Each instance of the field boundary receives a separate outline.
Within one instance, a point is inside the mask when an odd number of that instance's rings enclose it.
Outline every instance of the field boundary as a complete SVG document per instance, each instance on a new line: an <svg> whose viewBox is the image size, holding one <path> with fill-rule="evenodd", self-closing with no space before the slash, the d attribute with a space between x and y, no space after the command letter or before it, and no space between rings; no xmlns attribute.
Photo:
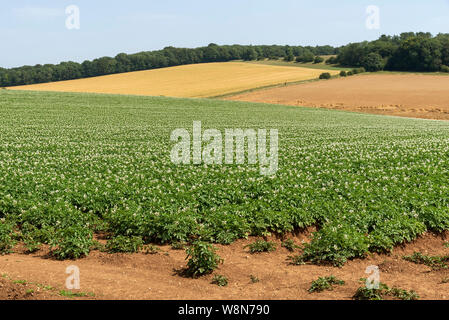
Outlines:
<svg viewBox="0 0 449 320"><path fill-rule="evenodd" d="M229 93L223 95L213 96L207 97L210 99L218 99L230 97L241 94L248 93L261 90L274 88L290 86L295 85L323 80L323 79L316 78L316 79L303 80L299 81L286 82L278 84L263 86L245 90ZM335 78L338 76L334 76L331 78Z"/></svg>

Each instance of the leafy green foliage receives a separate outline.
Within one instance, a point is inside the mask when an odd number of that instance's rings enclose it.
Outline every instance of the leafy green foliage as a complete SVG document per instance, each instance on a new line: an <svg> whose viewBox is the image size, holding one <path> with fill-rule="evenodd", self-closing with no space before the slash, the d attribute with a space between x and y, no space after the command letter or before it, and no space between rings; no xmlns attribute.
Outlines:
<svg viewBox="0 0 449 320"><path fill-rule="evenodd" d="M392 296L401 300L418 300L419 298L419 296L415 291L411 290L410 291L403 289L393 287L395 288L389 288L386 293L388 295Z"/></svg>
<svg viewBox="0 0 449 320"><path fill-rule="evenodd" d="M227 286L228 285L228 281L227 277L226 277L222 275L214 275L214 276L211 283L214 284L215 284L221 287L223 286Z"/></svg>
<svg viewBox="0 0 449 320"><path fill-rule="evenodd" d="M363 257L370 252L387 252L397 245L414 240L426 231L443 231L449 229L447 177L449 173L449 129L446 122L407 119L315 109L211 100L29 92L2 90L0 94L0 209L2 235L10 248L11 240L29 241L30 245L61 243L64 247L73 248L74 254L62 254L68 257L88 252L92 233L102 230L113 237L140 237L144 244L209 242L226 244L250 236L265 236L285 233L311 226L318 227L309 244L305 245L303 254L291 261L299 263L327 263L339 265L352 258ZM278 128L281 148L279 154L279 169L274 178L261 176L257 165L219 165L177 166L170 162L170 131L176 128L191 129L193 119L203 121L204 128L215 128L223 132L226 128ZM85 231L79 236L61 233L72 228Z"/></svg>
<svg viewBox="0 0 449 320"><path fill-rule="evenodd" d="M364 68L365 69L370 72L372 72L379 71L383 69L385 65L385 63L381 55L377 53L373 52L371 52L364 57L362 58L361 63Z"/></svg>
<svg viewBox="0 0 449 320"><path fill-rule="evenodd" d="M371 289L366 287L359 287L353 297L354 300L384 300L386 296L390 296L397 299L402 300L419 300L419 295L415 291L411 290L410 291L403 289L395 287L391 288L384 283L380 283L378 289L374 288ZM364 279L360 279L363 281Z"/></svg>
<svg viewBox="0 0 449 320"><path fill-rule="evenodd" d="M365 68L363 67L359 67L361 68L356 68L352 69L352 73L355 74L363 73L366 72Z"/></svg>
<svg viewBox="0 0 449 320"><path fill-rule="evenodd" d="M284 241L283 241L281 245L281 246L285 248L291 252L292 252L296 249L300 247L301 246L296 245L293 239L288 239Z"/></svg>
<svg viewBox="0 0 449 320"><path fill-rule="evenodd" d="M425 255L419 252L415 252L411 255L402 257L404 260L412 262L416 264L423 264L430 267L434 270L447 269L449 266L449 256L431 256Z"/></svg>
<svg viewBox="0 0 449 320"><path fill-rule="evenodd" d="M14 246L15 242L13 238L13 229L11 225L2 221L0 221L0 254L6 254L11 252L11 250Z"/></svg>
<svg viewBox="0 0 449 320"><path fill-rule="evenodd" d="M133 253L138 252L139 249L143 246L143 242L141 238L137 236L128 237L120 235L108 240L108 241L106 245L106 250L111 253L124 252L129 253Z"/></svg>
<svg viewBox="0 0 449 320"><path fill-rule="evenodd" d="M254 253L271 252L276 250L276 245L274 242L262 240L257 240L251 244L244 246L249 248L250 253Z"/></svg>
<svg viewBox="0 0 449 320"><path fill-rule="evenodd" d="M336 57L332 56L333 57L329 57L325 62L327 64L337 64L338 62Z"/></svg>
<svg viewBox="0 0 449 320"><path fill-rule="evenodd" d="M311 286L308 291L311 293L314 292L321 292L325 290L333 290L334 285L344 285L345 283L344 281L339 279L332 275L331 276L321 277L320 277L316 280L312 281Z"/></svg>
<svg viewBox="0 0 449 320"><path fill-rule="evenodd" d="M93 244L92 238L92 234L91 230L78 226L74 225L57 231L55 235L53 240L51 241L52 255L58 259L62 260L67 259L77 259L87 255L90 251L90 249Z"/></svg>
<svg viewBox="0 0 449 320"><path fill-rule="evenodd" d="M38 241L33 238L29 237L27 237L24 239L24 243L26 250L27 253L33 253L39 250L40 250L42 244Z"/></svg>
<svg viewBox="0 0 449 320"><path fill-rule="evenodd" d="M347 76L347 72L343 70L342 70L339 75L342 77L346 77Z"/></svg>
<svg viewBox="0 0 449 320"><path fill-rule="evenodd" d="M216 254L216 249L210 244L201 241L197 241L191 246L186 249L187 256L186 261L188 258L186 273L188 275L194 277L205 275L210 273L214 271L223 260Z"/></svg>
<svg viewBox="0 0 449 320"><path fill-rule="evenodd" d="M325 59L319 56L316 56L314 59L313 63L318 64L318 63L322 63L324 60Z"/></svg>
<svg viewBox="0 0 449 320"><path fill-rule="evenodd" d="M58 293L62 296L71 298L84 297L94 297L95 295L94 293L80 292L75 292L68 290L62 290Z"/></svg>
<svg viewBox="0 0 449 320"><path fill-rule="evenodd" d="M296 58L296 62L301 62L305 63L314 61L315 57L313 53L310 50L306 49Z"/></svg>
<svg viewBox="0 0 449 320"><path fill-rule="evenodd" d="M320 74L319 79L329 79L331 78L331 74L327 72Z"/></svg>
<svg viewBox="0 0 449 320"><path fill-rule="evenodd" d="M336 266L342 266L348 258L359 258L363 257L368 253L369 245L368 238L363 234L352 224L346 221L335 221L335 222L327 224L317 232L313 236L312 242L306 244L303 254L303 260L312 262L313 263L330 263Z"/></svg>
<svg viewBox="0 0 449 320"><path fill-rule="evenodd" d="M382 291L381 289L376 289L374 288L370 289L366 287L359 287L353 297L354 300L383 300Z"/></svg>
<svg viewBox="0 0 449 320"><path fill-rule="evenodd" d="M449 65L449 35L441 33L433 37L430 33L418 32L419 33L409 32L396 36L389 36L383 35L377 40L369 42L353 43L340 48L337 60L342 66L363 67L369 71L376 71L384 69L391 70L414 71L439 71L443 65Z"/></svg>

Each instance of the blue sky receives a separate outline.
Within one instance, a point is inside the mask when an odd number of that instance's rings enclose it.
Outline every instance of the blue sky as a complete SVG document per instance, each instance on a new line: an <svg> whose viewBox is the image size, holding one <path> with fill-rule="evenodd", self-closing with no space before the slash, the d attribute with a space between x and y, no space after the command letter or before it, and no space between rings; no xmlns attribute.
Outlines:
<svg viewBox="0 0 449 320"><path fill-rule="evenodd" d="M2 3L0 14L0 38L2 45L0 52L0 66L5 67L74 61L78 62L103 56L114 56L121 52L131 53L149 50L161 49L167 46L188 47L204 46L212 42L220 44L246 44L341 45L351 42L376 39L380 34L397 34L407 31L420 31L449 33L449 0L338 0L305 1L301 0L229 0L225 1L203 0L130 0L126 1L84 0L56 0L34 1L15 0ZM367 5L377 5L380 10L380 30L366 29L365 22L367 18L366 9ZM66 8L71 4L80 8L80 30L70 30L66 28Z"/></svg>

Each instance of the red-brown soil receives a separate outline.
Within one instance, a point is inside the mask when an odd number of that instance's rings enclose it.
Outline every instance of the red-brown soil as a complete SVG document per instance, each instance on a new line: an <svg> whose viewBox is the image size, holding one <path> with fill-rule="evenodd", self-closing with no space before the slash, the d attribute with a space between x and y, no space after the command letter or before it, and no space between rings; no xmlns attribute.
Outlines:
<svg viewBox="0 0 449 320"><path fill-rule="evenodd" d="M277 250L269 253L250 254L245 246L255 239L237 241L229 246L218 246L218 254L224 259L224 263L213 273L226 276L229 280L228 286L220 287L210 283L214 275L209 275L195 279L180 277L176 271L186 267L185 254L184 250L174 250L169 246L161 246L158 254L110 254L97 251L93 251L88 257L74 261L58 261L49 257L47 248L31 255L20 253L20 247L13 254L0 256L0 274L4 275L0 283L0 299L67 299L57 294L61 290L65 290L66 266L75 265L80 268L81 289L77 291L94 293L93 299L283 299L350 299L359 286L365 285L358 279L368 276L364 272L368 265L378 265L380 270L380 281L388 285L416 291L422 299L449 299L449 283L441 283L449 274L449 270L433 271L427 266L419 265L403 260L402 256L416 251L432 255L449 254L449 249L444 246L446 235L427 234L414 242L395 249L391 254L374 254L368 258L349 261L341 268L329 266L305 265L297 266L289 264L287 257L292 254L280 245L280 239L271 239L277 243ZM308 294L311 282L319 277L333 275L345 281L346 285L336 286L334 290ZM14 284L13 280L26 280L30 283L52 286L56 289L46 291L41 289L38 293L35 285ZM310 233L289 236L298 244L309 239ZM25 293L29 287L36 290L32 295ZM251 274L260 280L256 283L251 283Z"/></svg>
<svg viewBox="0 0 449 320"><path fill-rule="evenodd" d="M432 119L449 120L449 76L443 75L415 74L362 74L354 76L329 80L312 82L282 87L254 91L233 96L225 99L232 100L302 106L319 107L342 110L409 117Z"/></svg>

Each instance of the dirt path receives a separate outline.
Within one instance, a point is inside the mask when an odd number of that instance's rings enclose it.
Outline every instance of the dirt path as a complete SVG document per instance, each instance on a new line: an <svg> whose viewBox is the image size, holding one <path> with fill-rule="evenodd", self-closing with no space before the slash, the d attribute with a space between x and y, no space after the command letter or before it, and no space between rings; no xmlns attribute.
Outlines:
<svg viewBox="0 0 449 320"><path fill-rule="evenodd" d="M433 255L449 254L449 248L444 248L444 237L428 234L413 243L397 249L390 255L374 255L366 259L350 261L342 268L310 265L295 266L288 263L287 258L291 253L280 246L280 240L275 240L278 245L276 252L257 254L251 254L243 247L254 240L240 240L229 246L218 246L218 253L225 261L215 273L224 275L230 280L227 287L219 287L210 283L213 275L209 275L198 279L183 278L174 272L186 266L184 250L174 250L167 246L160 247L161 251L156 254L110 254L94 251L88 257L75 261L58 261L48 258L46 249L31 255L16 253L0 257L0 272L3 276L0 285L0 299L49 299L68 298L55 294L65 288L65 281L68 276L65 272L67 265L77 265L80 270L80 291L94 293L93 299L350 299L358 287L362 285L359 279L367 276L364 271L368 265L378 265L381 271L380 280L388 285L416 291L422 299L449 299L449 283L442 283L443 278L449 277L449 271L432 271L429 267L408 262L402 259L403 254L411 254L415 251ZM311 282L319 277L333 275L344 280L346 284L331 291L309 294L308 290ZM13 280L26 280L35 284L49 285L55 288L53 291L36 293L27 296L24 288ZM306 233L294 237L295 242L299 243L307 238ZM256 283L251 283L251 274L260 280ZM14 290L19 293L14 296Z"/></svg>
<svg viewBox="0 0 449 320"><path fill-rule="evenodd" d="M303 106L319 107L342 110L420 118L449 120L449 76L441 75L413 74L363 74L355 76L324 81L313 82L290 86L267 89L241 94L226 98L228 100L233 100Z"/></svg>

